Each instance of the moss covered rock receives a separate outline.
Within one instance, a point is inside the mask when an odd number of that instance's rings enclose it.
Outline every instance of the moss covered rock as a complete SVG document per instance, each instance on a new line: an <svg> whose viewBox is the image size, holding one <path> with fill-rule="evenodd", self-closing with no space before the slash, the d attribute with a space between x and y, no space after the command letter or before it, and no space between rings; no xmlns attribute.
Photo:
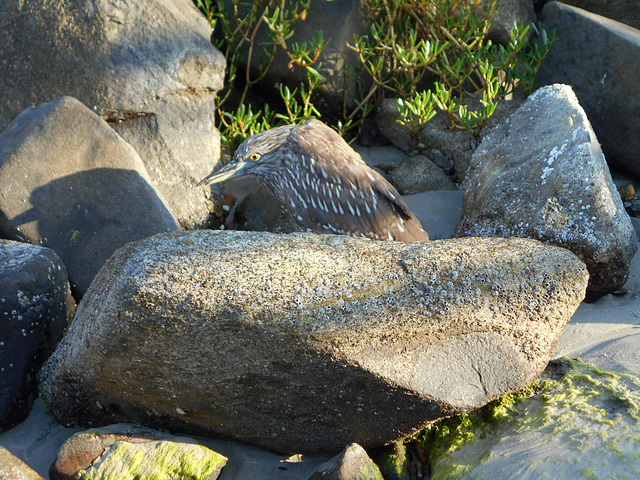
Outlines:
<svg viewBox="0 0 640 480"><path fill-rule="evenodd" d="M439 442L432 447L432 480L457 478L474 479L490 478L497 479L517 478L522 479L568 479L640 478L640 377L624 373L605 372L582 362L563 359L553 366L566 372L561 377L547 379L539 392L528 398L509 397L469 416L446 442Z"/></svg>

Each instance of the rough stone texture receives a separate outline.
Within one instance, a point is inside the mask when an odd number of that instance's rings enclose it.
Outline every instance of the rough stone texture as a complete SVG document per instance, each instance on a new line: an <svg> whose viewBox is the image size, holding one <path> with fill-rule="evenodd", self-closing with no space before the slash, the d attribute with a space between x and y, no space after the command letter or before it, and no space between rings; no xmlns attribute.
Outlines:
<svg viewBox="0 0 640 480"><path fill-rule="evenodd" d="M0 136L0 234L52 248L63 260L68 271L74 293L82 295L106 259L123 244L158 233L175 230L179 227L160 196L154 189L145 168L136 152L125 142L98 116L71 96L25 110Z"/></svg>
<svg viewBox="0 0 640 480"><path fill-rule="evenodd" d="M494 24L488 33L488 37L495 43L506 45L511 41L510 32L521 22L525 25L536 24L536 19L533 2L530 0L501 0L498 5L498 10L496 15L493 19ZM530 31L528 37L534 32Z"/></svg>
<svg viewBox="0 0 640 480"><path fill-rule="evenodd" d="M37 393L36 375L45 359L51 354L62 337L68 318L76 305L71 297L65 266L53 250L23 243L0 239L0 430L10 428L21 422L27 417Z"/></svg>
<svg viewBox="0 0 640 480"><path fill-rule="evenodd" d="M213 123L215 92L223 86L224 58L210 43L210 27L190 0L143 0L134 2L74 0L62 2L42 2L38 0L26 0L17 2L0 2L0 92L0 131L4 130L19 113L28 107L69 95L77 98L99 114L129 118L128 124L119 127L122 136L138 150L155 185L160 189L183 225L202 224L208 215L206 188L189 188L208 173L219 160L219 139ZM127 112L144 112L155 117L140 117Z"/></svg>
<svg viewBox="0 0 640 480"><path fill-rule="evenodd" d="M364 449L356 443L352 443L343 450L340 454L321 465L314 474L311 475L308 480L385 480L376 464L369 457Z"/></svg>
<svg viewBox="0 0 640 480"><path fill-rule="evenodd" d="M62 446L55 461L51 466L49 473L51 480L79 480L83 478L181 478L215 480L228 459L190 438L176 436L142 427L128 424L116 424L78 433L67 440ZM140 464L134 459L143 455L145 461ZM107 477L106 472L112 475Z"/></svg>
<svg viewBox="0 0 640 480"><path fill-rule="evenodd" d="M556 30L557 40L542 65L536 80L538 86L559 83L571 84L592 125L608 161L638 175L640 171L640 84L637 80L640 76L640 31L625 25L574 7L551 1L543 10L543 27L549 32Z"/></svg>
<svg viewBox="0 0 640 480"><path fill-rule="evenodd" d="M640 10L638 6L637 0L608 0L604 1L600 0L564 0L562 3L583 9L588 11L628 25L636 29L640 29Z"/></svg>
<svg viewBox="0 0 640 480"><path fill-rule="evenodd" d="M368 448L406 437L436 418L475 408L532 380L546 365L564 325L582 300L587 282L586 268L571 252L527 239L463 239L411 243L379 242L342 236L303 234L280 235L241 232L199 231L164 234L124 246L109 260L87 293L67 334L43 370L42 393L55 417L63 424L129 421L186 432L226 436L278 451L298 453L338 450L355 441Z"/></svg>
<svg viewBox="0 0 640 480"><path fill-rule="evenodd" d="M566 85L552 85L535 91L516 113L484 139L474 155L464 188L462 220L457 228L456 236L472 236L529 237L570 249L585 262L591 274L587 296L593 300L619 289L627 280L630 260L637 250L637 237L614 184L597 139L584 112L571 88Z"/></svg>
<svg viewBox="0 0 640 480"><path fill-rule="evenodd" d="M404 160L396 167L391 175L392 182L399 192L403 194L419 193L424 191L435 190L456 190L457 186L440 168L425 155L416 155L408 157Z"/></svg>
<svg viewBox="0 0 640 480"><path fill-rule="evenodd" d="M15 456L8 450L1 446L0 447L0 479L5 480L46 480L21 460Z"/></svg>

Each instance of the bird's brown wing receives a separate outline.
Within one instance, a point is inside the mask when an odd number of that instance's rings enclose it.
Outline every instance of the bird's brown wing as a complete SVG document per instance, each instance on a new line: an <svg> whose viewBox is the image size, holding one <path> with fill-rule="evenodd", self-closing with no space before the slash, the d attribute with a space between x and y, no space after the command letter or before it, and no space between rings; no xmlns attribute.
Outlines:
<svg viewBox="0 0 640 480"><path fill-rule="evenodd" d="M296 165L291 165L289 170L297 174L297 188L301 186L308 198L302 199L300 192L294 192L294 185L287 186L287 195L293 195L289 208L302 202L306 212L299 209L292 213L299 223L319 233L339 233L385 240L409 241L426 240L428 236L393 186L381 175L367 166L358 154L334 131L319 122L307 122L299 127L295 134Z"/></svg>

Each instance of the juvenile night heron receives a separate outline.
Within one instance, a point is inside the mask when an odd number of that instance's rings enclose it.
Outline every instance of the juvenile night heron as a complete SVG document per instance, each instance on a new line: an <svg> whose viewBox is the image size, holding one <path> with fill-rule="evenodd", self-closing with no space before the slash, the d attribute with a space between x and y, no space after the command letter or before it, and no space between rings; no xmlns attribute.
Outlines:
<svg viewBox="0 0 640 480"><path fill-rule="evenodd" d="M316 120L310 120L301 125L291 125L274 128L251 137L241 144L230 163L204 178L198 185L222 182L231 178L252 175L284 204L298 224L317 233L342 234L366 237L380 240L413 241L429 239L428 235L396 190L384 177L367 166L360 156L331 128Z"/></svg>

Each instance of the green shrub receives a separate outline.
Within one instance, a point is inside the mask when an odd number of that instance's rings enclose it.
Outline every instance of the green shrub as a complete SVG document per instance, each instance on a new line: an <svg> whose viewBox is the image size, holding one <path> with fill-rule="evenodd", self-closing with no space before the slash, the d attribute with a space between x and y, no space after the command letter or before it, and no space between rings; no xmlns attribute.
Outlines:
<svg viewBox="0 0 640 480"><path fill-rule="evenodd" d="M368 35L354 35L352 49L360 60L356 71L345 71L345 79L354 75L358 77L355 107L341 112L342 118L333 127L342 134L359 127L380 99L398 98L399 121L415 134L440 110L446 113L454 127L468 130L477 138L496 107L496 103L521 87L526 95L531 93L538 70L554 40L532 26L516 25L511 33L511 40L507 46L495 45L486 38L497 10L497 0L411 0L362 0L363 10L371 25ZM279 125L300 122L322 116L311 99L322 81L320 55L327 44L320 30L311 42L290 43L296 23L306 18L311 0L279 0L250 2L237 0L195 0L216 32L213 43L224 54L227 64L227 77L217 105L218 120L225 152L230 155L244 138ZM265 78L279 50L289 58L289 68L304 68L307 80L294 89L283 84L280 88L281 106L277 111L266 105L253 108L248 101L249 89ZM269 41L258 44L256 39L259 28L267 28ZM243 78L238 78L241 60L245 61ZM236 99L231 95L235 85L240 91ZM260 61L255 60L258 47L263 54ZM528 41L530 27L535 30Z"/></svg>

